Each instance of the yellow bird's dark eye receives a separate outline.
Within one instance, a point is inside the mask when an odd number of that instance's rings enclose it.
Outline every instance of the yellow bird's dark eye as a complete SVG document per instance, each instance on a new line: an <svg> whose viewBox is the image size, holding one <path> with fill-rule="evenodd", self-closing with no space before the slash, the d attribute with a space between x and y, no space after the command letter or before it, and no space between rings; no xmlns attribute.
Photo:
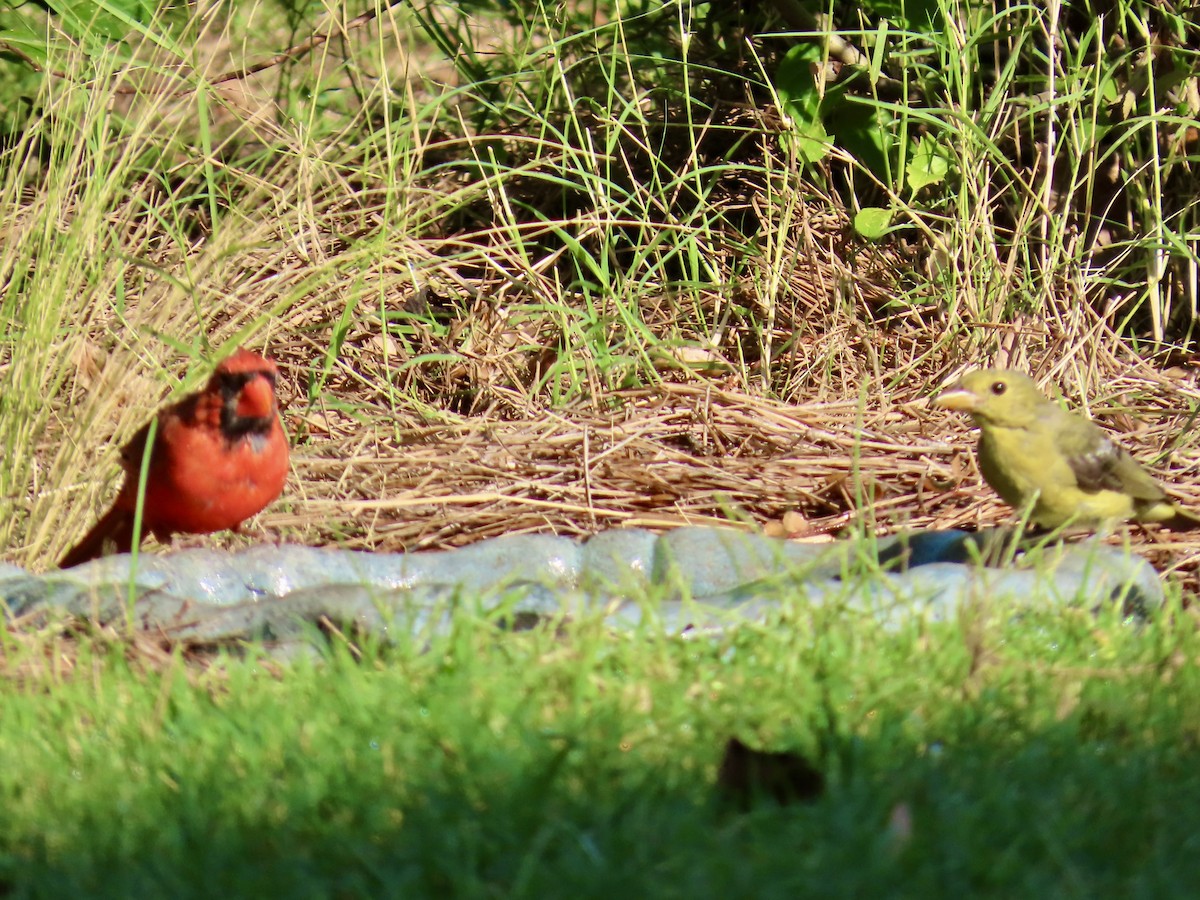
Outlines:
<svg viewBox="0 0 1200 900"><path fill-rule="evenodd" d="M992 383L991 388L992 393L998 396L1004 394L1007 388L1006 382L1002 381L997 381Z"/></svg>

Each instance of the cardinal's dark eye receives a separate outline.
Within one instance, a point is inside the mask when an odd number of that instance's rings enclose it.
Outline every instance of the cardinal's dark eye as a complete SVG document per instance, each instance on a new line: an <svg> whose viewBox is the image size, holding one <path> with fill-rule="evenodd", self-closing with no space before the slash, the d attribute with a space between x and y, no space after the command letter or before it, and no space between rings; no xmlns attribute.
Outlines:
<svg viewBox="0 0 1200 900"><path fill-rule="evenodd" d="M1004 394L1007 389L1007 384L1002 381L997 381L992 383L991 388L992 393L998 396Z"/></svg>

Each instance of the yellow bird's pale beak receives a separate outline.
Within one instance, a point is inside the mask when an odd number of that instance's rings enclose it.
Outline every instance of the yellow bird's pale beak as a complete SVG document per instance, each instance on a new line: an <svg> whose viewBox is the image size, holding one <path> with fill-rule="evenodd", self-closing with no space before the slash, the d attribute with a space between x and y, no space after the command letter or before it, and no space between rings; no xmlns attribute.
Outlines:
<svg viewBox="0 0 1200 900"><path fill-rule="evenodd" d="M970 412L974 411L979 403L979 397L962 386L961 382L956 382L936 396L930 401L932 406L950 410Z"/></svg>

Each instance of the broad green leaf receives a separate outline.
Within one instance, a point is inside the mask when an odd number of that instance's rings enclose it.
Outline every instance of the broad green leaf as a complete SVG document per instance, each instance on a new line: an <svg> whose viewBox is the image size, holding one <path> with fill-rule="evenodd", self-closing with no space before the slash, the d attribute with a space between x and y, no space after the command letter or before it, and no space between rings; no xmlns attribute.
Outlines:
<svg viewBox="0 0 1200 900"><path fill-rule="evenodd" d="M890 226L893 214L891 210L885 208L871 207L866 207L859 210L854 217L854 228L860 235L869 240L877 240L886 235Z"/></svg>
<svg viewBox="0 0 1200 900"><path fill-rule="evenodd" d="M941 6L936 0L873 0L868 7L870 16L889 19L900 31L940 34L944 32L944 17Z"/></svg>
<svg viewBox="0 0 1200 900"><path fill-rule="evenodd" d="M35 30L27 20L14 18L5 24L12 27L0 28L0 57L24 62L15 54L5 52L6 46L25 54L40 64L45 64L48 57L48 42L46 34L40 30Z"/></svg>
<svg viewBox="0 0 1200 900"><path fill-rule="evenodd" d="M46 0L47 4L59 15L64 30L74 35L107 41L116 41L125 38L137 24L147 21L152 12L149 6L141 0L68 0Z"/></svg>
<svg viewBox="0 0 1200 900"><path fill-rule="evenodd" d="M909 184L914 192L932 184L941 184L950 169L950 158L931 135L925 135L915 149L908 164L906 171Z"/></svg>
<svg viewBox="0 0 1200 900"><path fill-rule="evenodd" d="M827 93L824 109L825 119L838 145L849 152L866 168L884 183L891 184L894 176L891 162L895 159L896 119L894 113L875 104L859 102L854 97L844 97L839 84L839 91Z"/></svg>
<svg viewBox="0 0 1200 900"><path fill-rule="evenodd" d="M822 49L814 43L804 42L792 48L781 63L776 74L776 88L783 105L783 110L794 124L795 149L806 162L813 163L825 158L833 141L822 120L821 102L813 67L822 64Z"/></svg>
<svg viewBox="0 0 1200 900"><path fill-rule="evenodd" d="M790 137L794 138L796 150L807 163L816 163L826 157L833 142L819 119L812 123L802 132L798 132Z"/></svg>
<svg viewBox="0 0 1200 900"><path fill-rule="evenodd" d="M823 59L822 49L815 42L804 41L791 48L781 62L776 72L775 83L776 90L783 104L784 112L795 121L802 130L811 123L819 121L821 100L813 70Z"/></svg>

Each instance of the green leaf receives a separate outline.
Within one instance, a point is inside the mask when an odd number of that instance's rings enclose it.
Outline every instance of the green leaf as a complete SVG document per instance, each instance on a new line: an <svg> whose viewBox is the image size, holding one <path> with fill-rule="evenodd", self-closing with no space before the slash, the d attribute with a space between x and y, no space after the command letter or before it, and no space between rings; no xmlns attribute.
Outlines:
<svg viewBox="0 0 1200 900"><path fill-rule="evenodd" d="M781 62L776 72L775 83L776 90L782 102L784 112L798 123L808 124L819 120L821 99L814 74L814 67L821 64L823 56L820 46L812 42L804 41L791 48Z"/></svg>
<svg viewBox="0 0 1200 900"><path fill-rule="evenodd" d="M45 65L48 58L48 41L44 32L33 28L28 21L15 18L6 24L13 26L0 29L0 56L12 60L25 62L22 58L14 53L5 53L6 47L24 54L40 65Z"/></svg>
<svg viewBox="0 0 1200 900"><path fill-rule="evenodd" d="M888 233L893 214L888 208L866 207L859 210L854 217L854 228L861 236L869 240L878 240Z"/></svg>
<svg viewBox="0 0 1200 900"><path fill-rule="evenodd" d="M893 150L896 139L896 117L894 113L875 104L859 102L855 97L843 97L842 90L846 85L839 85L839 91L827 93L824 110L826 119L838 145L848 151L868 170L884 183L891 184L894 176L891 162L895 156Z"/></svg>
<svg viewBox="0 0 1200 900"><path fill-rule="evenodd" d="M786 54L776 73L775 86L781 101L783 111L790 119L794 127L795 148L805 161L813 163L825 158L833 141L822 122L821 98L813 68L821 64L823 57L821 48L814 43L805 42L795 46Z"/></svg>
<svg viewBox="0 0 1200 900"><path fill-rule="evenodd" d="M115 41L123 39L141 23L148 21L152 12L151 8L142 0L46 0L47 4L59 15L64 30L74 35L107 41Z"/></svg>
<svg viewBox="0 0 1200 900"><path fill-rule="evenodd" d="M906 169L907 178L912 190L916 192L929 185L941 183L950 170L950 157L931 135L925 135L920 141L914 151Z"/></svg>
<svg viewBox="0 0 1200 900"><path fill-rule="evenodd" d="M941 4L936 0L874 0L868 6L871 16L889 20L901 31L907 31L925 34L942 34L945 28Z"/></svg>
<svg viewBox="0 0 1200 900"><path fill-rule="evenodd" d="M789 136L795 143L795 148L798 154L808 163L815 163L826 157L833 142L821 122L818 120L809 124L806 129Z"/></svg>

